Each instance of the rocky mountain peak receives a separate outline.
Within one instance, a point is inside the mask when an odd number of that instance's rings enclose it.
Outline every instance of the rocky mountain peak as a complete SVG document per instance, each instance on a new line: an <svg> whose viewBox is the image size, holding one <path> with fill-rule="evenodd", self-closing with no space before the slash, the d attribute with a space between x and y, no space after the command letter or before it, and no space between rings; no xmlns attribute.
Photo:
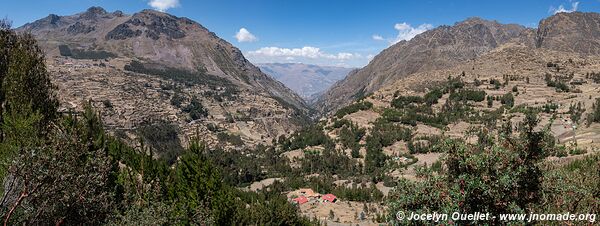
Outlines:
<svg viewBox="0 0 600 226"><path fill-rule="evenodd" d="M455 25L468 25L481 24L498 23L495 21L485 20L485 19L478 17L468 17L468 18L462 21L456 22Z"/></svg>
<svg viewBox="0 0 600 226"><path fill-rule="evenodd" d="M106 10L101 7L93 6L95 7L91 7L84 12L80 14L80 18L82 19L91 20L95 20L99 19L103 17L109 16L109 14Z"/></svg>
<svg viewBox="0 0 600 226"><path fill-rule="evenodd" d="M86 11L86 13L100 15L108 14L106 10L104 8L97 6L93 6L89 8Z"/></svg>
<svg viewBox="0 0 600 226"><path fill-rule="evenodd" d="M49 24L55 25L59 22L60 18L61 17L55 14L49 14L47 18L46 16L46 18L42 20L46 22Z"/></svg>
<svg viewBox="0 0 600 226"><path fill-rule="evenodd" d="M142 35L153 40L158 40L162 35L170 39L179 39L186 36L185 31L180 26L181 23L186 24L193 24L193 22L186 18L180 18L164 13L153 10L143 10L142 12L136 13L128 20L116 27L105 36L106 40L122 40L135 37L138 37Z"/></svg>

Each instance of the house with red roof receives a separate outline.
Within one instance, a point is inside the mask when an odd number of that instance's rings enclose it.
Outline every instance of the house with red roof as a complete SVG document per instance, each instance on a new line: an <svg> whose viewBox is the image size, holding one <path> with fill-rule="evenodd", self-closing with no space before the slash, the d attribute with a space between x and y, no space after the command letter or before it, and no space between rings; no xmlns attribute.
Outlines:
<svg viewBox="0 0 600 226"><path fill-rule="evenodd" d="M335 203L333 202L337 201L337 197L335 195L331 194L327 194L323 196L322 195L322 200L328 202Z"/></svg>
<svg viewBox="0 0 600 226"><path fill-rule="evenodd" d="M300 205L305 203L309 201L307 197L303 196L302 196L292 199L292 201L298 203Z"/></svg>

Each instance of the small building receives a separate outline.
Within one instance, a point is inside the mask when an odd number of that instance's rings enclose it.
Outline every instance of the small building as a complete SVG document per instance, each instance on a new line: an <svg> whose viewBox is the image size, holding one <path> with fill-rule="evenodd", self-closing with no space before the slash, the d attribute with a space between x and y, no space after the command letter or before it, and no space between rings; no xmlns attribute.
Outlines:
<svg viewBox="0 0 600 226"><path fill-rule="evenodd" d="M308 202L309 201L307 197L303 196L302 196L292 199L292 201L299 204L300 205L301 205Z"/></svg>
<svg viewBox="0 0 600 226"><path fill-rule="evenodd" d="M331 194L327 194L323 196L322 195L322 200L324 201L333 203L337 201L337 197L335 195Z"/></svg>

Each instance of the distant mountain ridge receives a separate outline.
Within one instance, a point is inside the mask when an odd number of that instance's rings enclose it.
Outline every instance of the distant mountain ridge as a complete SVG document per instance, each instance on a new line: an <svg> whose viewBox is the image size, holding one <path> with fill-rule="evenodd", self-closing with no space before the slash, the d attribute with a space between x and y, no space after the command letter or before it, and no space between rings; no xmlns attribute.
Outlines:
<svg viewBox="0 0 600 226"><path fill-rule="evenodd" d="M441 26L418 35L408 41L402 41L384 50L379 54L366 66L349 74L346 78L337 83L320 97L316 104L316 108L323 113L329 113L363 96L378 90L384 86L414 73L448 68L460 63L477 57L507 43L513 43L533 48L542 48L550 50L574 52L584 54L600 54L600 25L600 14L575 12L573 13L559 13L541 21L537 29L529 28L515 24L504 24L475 17L456 23L452 26Z"/></svg>
<svg viewBox="0 0 600 226"><path fill-rule="evenodd" d="M271 76L285 85L294 91L307 101L310 102L314 100L323 92L336 82L344 78L353 69L351 68L331 66L324 66L296 63L262 63L257 65L263 72Z"/></svg>

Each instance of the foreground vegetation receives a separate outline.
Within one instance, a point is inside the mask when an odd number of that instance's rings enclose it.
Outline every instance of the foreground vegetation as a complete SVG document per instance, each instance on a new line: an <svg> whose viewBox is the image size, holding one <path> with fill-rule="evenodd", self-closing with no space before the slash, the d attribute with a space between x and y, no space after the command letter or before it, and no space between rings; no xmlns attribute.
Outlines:
<svg viewBox="0 0 600 226"><path fill-rule="evenodd" d="M561 166L542 160L556 149L552 144L544 141L547 131L535 131L538 121L536 114L530 113L522 124L517 135L510 131L501 132L496 138L484 133L479 135L481 140L488 140L473 145L457 140L444 141L442 149L447 155L443 167L436 171L425 168L419 173L420 181L410 181L401 179L393 193L389 198L390 214L400 211L420 213L451 213L455 212L468 213L480 212L489 213L493 216L506 213L597 213L600 208L598 201L600 197L600 155L596 154ZM483 221L472 220L456 221L447 220L439 223L484 224L507 224L497 218ZM396 221L395 216L391 214L388 219L399 224L406 224L407 222ZM524 224L525 221L512 221L511 224ZM544 225L548 222L536 222Z"/></svg>

